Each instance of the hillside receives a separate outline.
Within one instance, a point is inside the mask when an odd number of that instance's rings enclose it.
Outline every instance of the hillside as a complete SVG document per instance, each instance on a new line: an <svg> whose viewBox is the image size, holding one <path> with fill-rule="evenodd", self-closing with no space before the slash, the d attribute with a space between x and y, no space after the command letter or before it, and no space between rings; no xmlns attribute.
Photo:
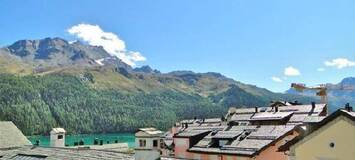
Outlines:
<svg viewBox="0 0 355 160"><path fill-rule="evenodd" d="M274 93L262 88L252 85L245 84L226 77L218 73L197 73L189 71L178 71L167 73L163 73L148 66L133 68L117 58L110 55L101 47L91 46L78 42L70 43L60 38L48 38L40 40L22 40L0 49L0 66L0 120L11 120L27 135L48 133L50 128L60 126L65 128L71 133L118 132L132 131L139 127L152 126L167 130L177 119L199 117L219 117L225 113L230 106L244 107L249 106L265 106L272 100L297 100L301 102L308 102L313 99L295 95Z"/></svg>

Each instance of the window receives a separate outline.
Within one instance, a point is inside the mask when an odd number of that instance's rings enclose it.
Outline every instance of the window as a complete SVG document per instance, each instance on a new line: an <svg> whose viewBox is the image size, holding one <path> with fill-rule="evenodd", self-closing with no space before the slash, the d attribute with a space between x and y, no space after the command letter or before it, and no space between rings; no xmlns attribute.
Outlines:
<svg viewBox="0 0 355 160"><path fill-rule="evenodd" d="M63 139L63 135L58 135L58 139Z"/></svg>
<svg viewBox="0 0 355 160"><path fill-rule="evenodd" d="M146 145L146 140L144 140L140 139L139 142L139 146L141 147L145 147Z"/></svg>
<svg viewBox="0 0 355 160"><path fill-rule="evenodd" d="M153 147L158 147L158 140L153 140Z"/></svg>

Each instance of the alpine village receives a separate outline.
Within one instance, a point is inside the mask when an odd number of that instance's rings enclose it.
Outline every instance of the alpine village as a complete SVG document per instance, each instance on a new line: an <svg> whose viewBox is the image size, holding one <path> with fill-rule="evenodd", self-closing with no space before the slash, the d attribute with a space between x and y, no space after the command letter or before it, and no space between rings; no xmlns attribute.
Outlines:
<svg viewBox="0 0 355 160"><path fill-rule="evenodd" d="M296 0L116 0L0 0L0 160L355 160L355 0Z"/></svg>
<svg viewBox="0 0 355 160"><path fill-rule="evenodd" d="M337 97L327 98L336 92L354 93L355 83L355 79L350 77L337 84L328 84L310 87L300 83L293 83L286 94L276 93L228 78L218 73L196 73L189 71L181 71L162 73L147 66L134 68L117 58L109 55L102 47L83 44L78 41L72 43L60 38L47 38L38 40L21 40L0 50L1 61L0 96L0 159L32 160L51 159L132 159L141 160L174 159L231 160L313 160L326 159L349 160L355 158L355 113L350 103L341 104ZM95 137L87 140L77 139L71 142L66 141L66 136L71 134L100 133L114 133L117 132L134 133L133 146L117 139L111 140ZM40 138L29 139L29 135L45 135L49 138L47 146ZM307 91L308 95L302 93Z"/></svg>

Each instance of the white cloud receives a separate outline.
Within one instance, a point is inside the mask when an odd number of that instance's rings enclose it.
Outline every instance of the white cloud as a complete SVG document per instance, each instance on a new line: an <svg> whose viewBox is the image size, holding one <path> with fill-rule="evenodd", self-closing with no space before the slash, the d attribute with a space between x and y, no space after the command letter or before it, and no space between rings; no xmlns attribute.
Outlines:
<svg viewBox="0 0 355 160"><path fill-rule="evenodd" d="M107 52L113 56L117 56L119 58L124 62L132 66L135 66L136 62L141 61L145 61L146 59L145 57L138 52L132 51L128 51L126 48L125 42L119 38L116 34L110 32L106 32L101 29L100 26L96 25L86 24L79 24L74 26L73 26L66 31L69 33L77 37L91 45L98 46L102 46Z"/></svg>
<svg viewBox="0 0 355 160"><path fill-rule="evenodd" d="M335 67L339 69L343 69L342 68L355 66L355 62L353 61L351 61L345 58L337 58L335 59L334 59L330 61L325 61L324 63L326 66Z"/></svg>
<svg viewBox="0 0 355 160"><path fill-rule="evenodd" d="M325 68L317 68L317 71L321 72L325 71Z"/></svg>
<svg viewBox="0 0 355 160"><path fill-rule="evenodd" d="M301 74L299 70L298 69L291 66L290 66L284 69L284 75L287 76L299 76Z"/></svg>
<svg viewBox="0 0 355 160"><path fill-rule="evenodd" d="M277 77L271 77L271 78L274 82L278 82L279 83L283 82L283 80L281 78Z"/></svg>

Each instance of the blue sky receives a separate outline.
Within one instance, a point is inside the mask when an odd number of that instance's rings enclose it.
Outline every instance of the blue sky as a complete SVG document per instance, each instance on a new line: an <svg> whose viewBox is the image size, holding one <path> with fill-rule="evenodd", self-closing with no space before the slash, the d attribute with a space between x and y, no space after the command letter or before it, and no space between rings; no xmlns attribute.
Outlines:
<svg viewBox="0 0 355 160"><path fill-rule="evenodd" d="M252 84L279 92L286 90L292 82L301 82L312 85L328 82L337 83L344 77L355 76L355 1L311 1L303 0L294 1L274 0L262 1L228 0L223 1L207 0L177 0L173 1L159 0L150 1L126 0L99 1L45 0L30 1L2 0L0 4L0 46L7 45L19 39L37 39L47 37L62 37L69 40L74 40L81 37L67 32L69 28L81 24L96 25L105 32L112 32L125 43L124 49L140 53L147 60L134 62L139 66L147 64L163 72L167 72L175 70L192 70L198 72L218 72L242 82ZM285 68L289 68L286 75Z"/></svg>

